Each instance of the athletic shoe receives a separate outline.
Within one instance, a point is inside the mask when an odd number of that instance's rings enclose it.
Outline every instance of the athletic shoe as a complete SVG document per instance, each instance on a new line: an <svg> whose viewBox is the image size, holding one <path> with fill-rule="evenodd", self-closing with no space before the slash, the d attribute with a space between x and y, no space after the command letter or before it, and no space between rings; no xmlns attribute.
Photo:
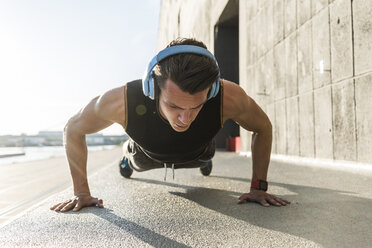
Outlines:
<svg viewBox="0 0 372 248"><path fill-rule="evenodd" d="M130 163L128 159L125 157L123 157L123 158L120 162L119 164L120 172L121 175L126 178L130 178L131 174L132 176L133 170L130 166L129 163Z"/></svg>
<svg viewBox="0 0 372 248"><path fill-rule="evenodd" d="M208 176L209 176L212 170L212 160L211 160L207 162L206 163L206 164L201 167L200 168L200 172L203 174L201 175Z"/></svg>

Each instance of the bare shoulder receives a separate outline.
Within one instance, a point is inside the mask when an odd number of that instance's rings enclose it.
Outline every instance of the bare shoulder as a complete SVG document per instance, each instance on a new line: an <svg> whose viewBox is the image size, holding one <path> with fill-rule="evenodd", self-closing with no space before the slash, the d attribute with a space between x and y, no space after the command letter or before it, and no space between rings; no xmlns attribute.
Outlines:
<svg viewBox="0 0 372 248"><path fill-rule="evenodd" d="M271 126L270 120L264 112L251 97L248 96L244 90L238 85L232 82L227 80L223 80L224 91L223 102L223 121L230 119L234 120L238 124L245 129L251 131L258 132L264 128Z"/></svg>
<svg viewBox="0 0 372 248"><path fill-rule="evenodd" d="M124 93L125 85L120 87L114 88L107 91L98 97L95 106L95 111L97 115L104 119L108 120L124 125L125 119L125 108Z"/></svg>
<svg viewBox="0 0 372 248"><path fill-rule="evenodd" d="M224 121L225 121L229 119L235 119L235 118L243 109L243 107L249 99L249 98L243 89L237 84L231 81L229 81L225 79L222 80L223 86L223 117Z"/></svg>

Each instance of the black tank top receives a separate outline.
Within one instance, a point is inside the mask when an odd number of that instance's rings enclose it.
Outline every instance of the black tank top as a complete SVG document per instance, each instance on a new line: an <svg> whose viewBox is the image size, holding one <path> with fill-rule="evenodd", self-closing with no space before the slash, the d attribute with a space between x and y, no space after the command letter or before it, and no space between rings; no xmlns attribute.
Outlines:
<svg viewBox="0 0 372 248"><path fill-rule="evenodd" d="M142 89L142 83L141 79L126 83L125 88L126 120L125 131L150 157L163 162L169 162L180 163L193 160L203 153L209 143L215 136L222 126L222 105L223 89L221 84L217 96L207 101L202 108L196 118L190 126L188 130L184 132L178 132L173 129L167 120L162 117L158 109L157 99L152 100L144 95Z"/></svg>

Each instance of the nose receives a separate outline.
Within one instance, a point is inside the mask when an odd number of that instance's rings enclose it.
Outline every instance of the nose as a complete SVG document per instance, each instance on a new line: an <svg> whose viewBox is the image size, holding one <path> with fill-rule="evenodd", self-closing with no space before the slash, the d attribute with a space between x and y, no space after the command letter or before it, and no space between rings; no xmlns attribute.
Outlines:
<svg viewBox="0 0 372 248"><path fill-rule="evenodd" d="M189 124L190 120L190 111L188 110L184 110L186 111L182 111L179 115L178 117L179 121L183 122L181 123L185 125Z"/></svg>

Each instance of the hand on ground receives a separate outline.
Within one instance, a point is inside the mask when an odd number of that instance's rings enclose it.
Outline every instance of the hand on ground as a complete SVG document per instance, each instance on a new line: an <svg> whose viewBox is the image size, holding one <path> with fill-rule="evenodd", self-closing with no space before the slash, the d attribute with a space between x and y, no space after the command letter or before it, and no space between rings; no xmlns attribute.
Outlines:
<svg viewBox="0 0 372 248"><path fill-rule="evenodd" d="M66 212L71 210L76 211L78 211L83 208L86 207L92 206L96 206L100 208L103 208L103 203L102 199L95 198L90 196L91 195L84 195L82 196L75 196L72 198L66 201L57 204L50 208L52 210L59 212Z"/></svg>
<svg viewBox="0 0 372 248"><path fill-rule="evenodd" d="M246 202L256 202L262 205L262 206L269 207L270 205L279 206L285 206L290 203L290 202L284 199L278 197L274 195L269 194L264 191L261 190L251 189L251 191L240 196L238 202L238 204Z"/></svg>

